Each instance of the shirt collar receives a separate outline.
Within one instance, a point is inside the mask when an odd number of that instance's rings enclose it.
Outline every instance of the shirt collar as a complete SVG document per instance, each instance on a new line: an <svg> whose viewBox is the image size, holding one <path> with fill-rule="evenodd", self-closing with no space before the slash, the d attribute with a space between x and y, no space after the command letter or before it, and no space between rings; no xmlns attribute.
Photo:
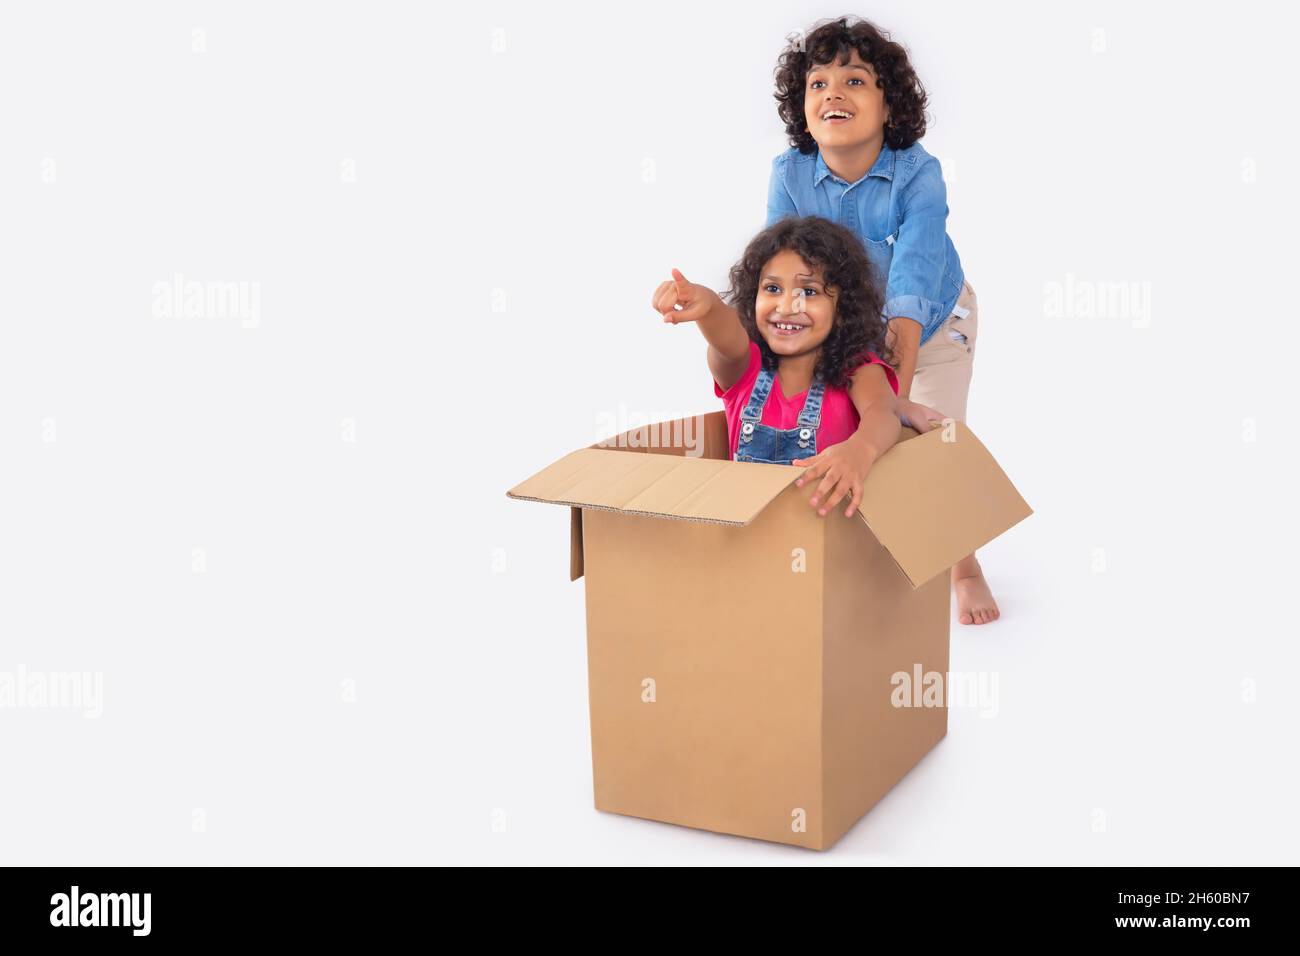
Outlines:
<svg viewBox="0 0 1300 956"><path fill-rule="evenodd" d="M879 176L891 181L894 163L894 151L887 145L883 144L877 159L864 178ZM814 186L818 186L825 177L833 175L827 166L819 148L817 155L814 178Z"/></svg>

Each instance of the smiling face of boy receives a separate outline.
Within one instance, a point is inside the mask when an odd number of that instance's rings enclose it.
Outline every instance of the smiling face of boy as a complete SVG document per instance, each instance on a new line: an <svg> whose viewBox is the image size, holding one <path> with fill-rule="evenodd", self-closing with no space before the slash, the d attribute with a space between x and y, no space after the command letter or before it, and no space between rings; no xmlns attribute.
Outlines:
<svg viewBox="0 0 1300 956"><path fill-rule="evenodd" d="M853 50L847 63L841 65L842 54L829 64L812 66L805 80L805 120L810 133L820 147L841 148L861 146L876 140L883 140L883 130L889 116L883 89L877 86L877 77L873 68L863 60L857 50Z"/></svg>
<svg viewBox="0 0 1300 956"><path fill-rule="evenodd" d="M834 289L828 290L824 284L822 270L812 268L795 251L783 250L771 259L762 270L756 299L755 316L758 329L771 350L779 357L791 357L816 353L831 331L834 318Z"/></svg>

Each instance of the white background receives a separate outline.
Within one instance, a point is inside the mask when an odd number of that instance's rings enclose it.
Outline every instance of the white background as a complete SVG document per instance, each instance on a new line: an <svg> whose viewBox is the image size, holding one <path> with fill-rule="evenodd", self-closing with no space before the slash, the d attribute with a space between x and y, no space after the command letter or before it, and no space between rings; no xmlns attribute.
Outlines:
<svg viewBox="0 0 1300 956"><path fill-rule="evenodd" d="M994 626L952 628L952 670L999 675L998 716L954 708L948 737L827 855L601 813L592 808L582 585L567 582L568 510L508 500L504 490L628 416L668 417L717 409L697 330L660 324L647 300L672 266L715 288L763 219L770 158L785 148L770 79L784 36L841 11L810 3L649 5L204 3L5 5L0 36L0 670L102 674L102 717L64 708L0 707L0 862L34 864L302 863L1296 863L1296 506L1293 26L1272 5L875 3L863 11L907 44L931 96L932 127L922 143L947 169L951 232L981 306L970 421L1037 512L981 554L1004 614ZM158 318L154 285L184 280L257 284L257 327L230 316ZM1151 296L1147 316L1052 313L1050 287L1135 282Z"/></svg>

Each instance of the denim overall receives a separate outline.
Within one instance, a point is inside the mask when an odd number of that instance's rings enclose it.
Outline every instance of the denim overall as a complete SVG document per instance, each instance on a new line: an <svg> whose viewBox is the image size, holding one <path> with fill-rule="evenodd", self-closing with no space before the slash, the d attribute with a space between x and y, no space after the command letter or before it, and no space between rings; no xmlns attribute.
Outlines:
<svg viewBox="0 0 1300 956"><path fill-rule="evenodd" d="M808 391L795 429L779 429L763 425L760 420L773 383L773 375L765 368L761 368L743 412L735 457L735 461L744 461L792 465L794 459L809 458L817 454L816 436L820 421L825 385L819 380L814 382Z"/></svg>

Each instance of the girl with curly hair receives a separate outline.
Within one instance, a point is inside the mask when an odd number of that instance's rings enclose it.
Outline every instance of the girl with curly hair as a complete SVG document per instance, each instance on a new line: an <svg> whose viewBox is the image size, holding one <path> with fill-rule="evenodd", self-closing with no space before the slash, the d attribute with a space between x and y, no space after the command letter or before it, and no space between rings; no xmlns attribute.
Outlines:
<svg viewBox="0 0 1300 956"><path fill-rule="evenodd" d="M947 229L946 189L939 162L918 143L925 133L927 96L903 46L865 19L843 17L821 23L782 52L775 72L777 108L791 146L773 161L768 197L767 225L789 216L821 215L848 228L857 238L885 283L882 319L886 322L901 395L965 422L977 327L977 302ZM983 624L1001 615L974 553L955 565L951 572L960 623Z"/></svg>
<svg viewBox="0 0 1300 956"><path fill-rule="evenodd" d="M653 292L652 306L668 323L695 322L708 343L707 360L713 374L715 394L724 400L732 459L739 461L824 466L822 482L809 501L822 517L847 497L846 517L855 513L861 500L863 481L872 463L899 440L900 418L926 429L940 417L898 399L897 374L887 362L886 329L879 319L884 297L860 242L846 229L819 217L786 219L756 235L732 269L725 300L709 288L689 282L678 269ZM800 476L796 485L812 479L812 474Z"/></svg>

